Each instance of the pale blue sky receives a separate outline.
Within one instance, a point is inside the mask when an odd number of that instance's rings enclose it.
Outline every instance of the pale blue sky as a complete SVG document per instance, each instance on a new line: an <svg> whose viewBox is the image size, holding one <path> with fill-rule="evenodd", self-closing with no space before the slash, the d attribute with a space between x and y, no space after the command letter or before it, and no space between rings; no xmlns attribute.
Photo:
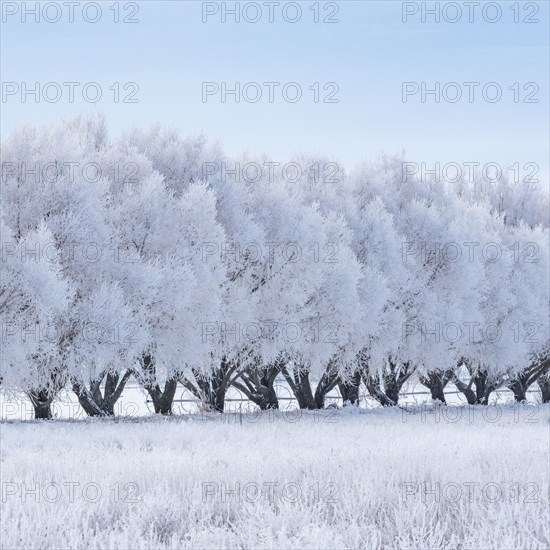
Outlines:
<svg viewBox="0 0 550 550"><path fill-rule="evenodd" d="M548 185L549 117L549 2L535 2L539 24L514 23L513 2L501 2L502 20L492 24L484 21L479 2L473 23L468 22L465 6L461 23L421 22L420 15L410 17L407 23L402 23L402 1L339 1L336 24L313 23L312 1L301 2L303 17L294 24L286 22L275 7L275 23L268 23L266 7L260 23L221 23L219 14L202 23L203 2L177 1L139 2L138 24L113 23L112 1L102 2L103 16L96 24L84 22L77 7L73 24L64 10L60 23L22 21L20 12L2 23L1 50L1 76L3 82L99 82L105 96L95 105L78 100L71 105L65 92L58 103L22 101L19 93L2 102L2 136L23 121L42 123L84 111L100 111L106 113L112 135L134 124L145 125L158 121L179 128L183 134L202 132L222 142L229 154L245 150L270 153L274 159L283 161L296 152L322 153L350 167L361 160L374 158L382 151L394 153L405 150L409 160L419 162L536 162L541 165L541 185ZM478 87L475 103L421 103L417 97L401 102L402 82L496 82L503 88L503 100L493 104L483 101ZM222 104L219 95L203 103L201 94L202 82L299 82L305 95L296 105L282 101L278 93L275 102L235 103L231 97ZM114 103L109 86L115 82L138 82L137 104ZM314 103L309 85L333 81L339 85L336 104ZM512 91L507 88L514 83L537 82L539 103L514 103ZM531 13L520 6L520 19ZM122 16L128 13L120 2Z"/></svg>

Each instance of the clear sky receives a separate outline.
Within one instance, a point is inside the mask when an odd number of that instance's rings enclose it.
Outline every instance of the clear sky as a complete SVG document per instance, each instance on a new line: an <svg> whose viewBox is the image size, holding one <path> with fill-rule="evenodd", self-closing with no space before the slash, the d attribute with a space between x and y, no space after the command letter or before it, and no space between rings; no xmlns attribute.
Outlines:
<svg viewBox="0 0 550 550"><path fill-rule="evenodd" d="M380 152L397 153L404 149L409 160L416 162L497 162L504 164L535 162L540 166L541 185L548 186L549 118L549 2L507 2L439 3L439 21L423 11L435 8L436 3L385 1L300 2L301 18L292 2L200 2L196 1L118 2L118 17L138 20L134 23L115 23L114 1L99 2L103 12L96 23L86 22L97 17L95 7L75 6L71 24L69 8L60 2L44 11L45 2L40 5L39 22L29 13L23 22L23 11L33 9L36 2L2 2L1 75L3 86L1 129L3 136L23 121L42 123L87 111L105 112L112 135L132 125L147 125L156 121L179 128L183 134L204 132L209 137L220 140L230 154L246 151L269 154L282 162L295 152L321 153L350 167L363 159L374 159ZM235 83L259 83L246 88L252 100L259 85L263 97L255 103L229 95L223 103L220 92L203 98L203 82L234 88ZM43 92L46 82L58 83L63 93L57 102L37 101L30 94L22 101L23 82L31 89L38 82ZM96 104L82 100L83 85L93 81L101 85L102 97ZM303 96L296 104L283 100L282 87L291 81L299 83ZM484 99L482 87L491 81L501 87L502 99L492 103ZM421 102L422 81L431 89L439 81L441 92L438 104L430 94ZM123 86L128 82L138 83L135 104L120 101L137 88ZM73 104L64 82L78 82ZM403 101L403 82L410 82L410 90L420 90ZM452 104L457 89L448 82L459 82L462 99ZM272 103L265 82L277 82ZM237 3L241 9L240 23L229 12ZM114 102L113 83L120 83L119 103ZM321 102L314 102L314 83L318 83ZM486 87L487 96L492 99L498 88ZM338 102L326 103L321 100L329 94ZM463 10L458 22L451 22L457 17L456 4ZM465 87L464 82L478 82L480 86ZM287 94L293 98L296 88L288 87ZM48 93L55 98L56 87L49 87ZM468 91L473 90L473 102L469 102ZM524 103L530 97L539 103ZM248 22L260 15L258 23Z"/></svg>

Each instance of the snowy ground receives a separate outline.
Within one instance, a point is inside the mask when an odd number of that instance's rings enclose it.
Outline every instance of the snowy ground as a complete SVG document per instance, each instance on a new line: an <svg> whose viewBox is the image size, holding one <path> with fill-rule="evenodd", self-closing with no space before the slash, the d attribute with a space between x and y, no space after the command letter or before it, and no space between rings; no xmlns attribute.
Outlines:
<svg viewBox="0 0 550 550"><path fill-rule="evenodd" d="M549 479L550 407L512 406L430 408L381 410L302 412L253 415L234 414L110 420L5 421L0 424L2 463L1 548L26 548L136 548L288 548L541 549L550 548Z"/></svg>

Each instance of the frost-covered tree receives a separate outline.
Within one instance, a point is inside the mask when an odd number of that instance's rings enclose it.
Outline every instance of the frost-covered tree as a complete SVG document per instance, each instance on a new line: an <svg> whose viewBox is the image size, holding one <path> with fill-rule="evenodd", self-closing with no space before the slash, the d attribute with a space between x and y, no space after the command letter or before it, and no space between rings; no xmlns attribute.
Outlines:
<svg viewBox="0 0 550 550"><path fill-rule="evenodd" d="M116 234L127 257L135 260L126 269L141 282L148 281L146 294L141 290L134 293L137 308L145 302L144 321L149 340L135 373L151 397L156 412L166 414L170 412L179 377L190 375L195 368L207 370L216 351L211 349L203 334L203 326L209 318L223 309L222 290L225 274L223 263L206 263L203 258L204 244L212 240L223 241L223 228L216 222L216 198L203 183L190 184L180 195L167 186L162 176L150 167L143 166L137 183L126 186L117 193L117 205L114 209L113 222L116 227Z"/></svg>
<svg viewBox="0 0 550 550"><path fill-rule="evenodd" d="M503 384L512 390L516 399L520 401L525 400L526 392L530 385L547 372L550 367L547 361L550 348L549 342L550 338L548 314L549 304L549 269L548 248L549 204L548 195L542 192L540 185L527 179L520 182L513 181L512 173L506 173L492 181L478 179L472 182L460 182L455 191L462 199L476 205L490 214L494 221L492 230L496 244L501 250L505 260L498 260L498 267L502 267L504 261L508 261L508 273L501 285L510 296L510 300L502 296L496 302L508 306L506 321L502 323L503 338L499 339L498 345L503 353L500 358L499 377L493 387Z"/></svg>
<svg viewBox="0 0 550 550"><path fill-rule="evenodd" d="M1 262L0 267L0 303L1 333L0 381L4 390L25 392L34 406L36 418L52 418L51 404L55 395L66 383L65 373L59 364L59 349L57 345L57 332L63 324L72 295L71 288L63 275L57 252L52 246L53 236L43 223L23 237L18 237L16 233L4 223L3 212L0 227ZM48 249L48 257L41 254Z"/></svg>
<svg viewBox="0 0 550 550"><path fill-rule="evenodd" d="M118 329L126 330L137 323L117 278L116 267L107 253L111 238L105 216L109 198L106 180L99 174L91 159L102 143L101 121L79 119L69 122L62 122L43 129L24 127L14 132L3 147L4 169L4 183L2 193L6 224L11 227L17 240L25 239L42 223L52 236L50 246L40 252L40 260L45 261L52 248L58 256L62 274L72 291L66 313L56 326L54 348L55 352L47 368L58 383L49 392L48 400L69 381L79 383L126 360L139 341L119 337ZM90 166L95 174L90 176Z"/></svg>
<svg viewBox="0 0 550 550"><path fill-rule="evenodd" d="M306 201L298 187L279 172L266 169L276 164L269 159L255 159L243 158L234 165L261 167L261 174L249 183L256 218L264 229L266 242L259 243L262 254L258 267L262 283L257 292L257 321L266 328L256 344L258 358L256 365L244 371L236 385L263 407L263 395L273 395L273 383L279 371L285 377L301 408L323 408L325 395L338 383L338 377L352 353L362 312L358 306L361 277L361 267L351 249L351 235L343 218L334 212L323 213L318 203ZM312 387L313 378L318 380L317 387ZM271 406L276 406L272 398Z"/></svg>
<svg viewBox="0 0 550 550"><path fill-rule="evenodd" d="M358 403L360 382L381 405L396 405L406 382L417 379L429 388L433 398L445 402L445 387L452 382L470 403L488 403L492 391L506 385L520 401L536 380L547 396L550 341L548 330L548 198L530 183L513 183L509 177L483 185L462 181L451 185L404 175L404 158L397 155L359 166L350 176L327 158L300 156L281 166L268 157L229 157L202 136L185 138L157 126L109 139L103 117L81 117L45 128L21 127L2 144L2 297L3 356L1 377L3 388L27 392L40 416L49 417L51 402L62 388L71 386L88 415L111 415L130 377L134 375L150 397L157 413L170 414L177 386L181 383L210 409L223 412L226 393L233 385L262 409L279 407L274 380L283 376L301 408L323 408L327 394L337 386L345 402ZM48 338L28 338L31 325L48 325Z"/></svg>

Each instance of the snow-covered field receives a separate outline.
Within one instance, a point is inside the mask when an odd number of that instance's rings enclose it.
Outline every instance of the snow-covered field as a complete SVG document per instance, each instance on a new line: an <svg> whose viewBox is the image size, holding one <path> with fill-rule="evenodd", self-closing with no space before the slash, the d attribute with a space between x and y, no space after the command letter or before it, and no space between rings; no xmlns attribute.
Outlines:
<svg viewBox="0 0 550 550"><path fill-rule="evenodd" d="M549 489L549 453L550 407L505 406L372 410L270 413L258 415L188 415L180 417L107 420L5 421L0 424L2 461L1 548L67 548L171 549L182 548L271 548L546 549L550 547Z"/></svg>

